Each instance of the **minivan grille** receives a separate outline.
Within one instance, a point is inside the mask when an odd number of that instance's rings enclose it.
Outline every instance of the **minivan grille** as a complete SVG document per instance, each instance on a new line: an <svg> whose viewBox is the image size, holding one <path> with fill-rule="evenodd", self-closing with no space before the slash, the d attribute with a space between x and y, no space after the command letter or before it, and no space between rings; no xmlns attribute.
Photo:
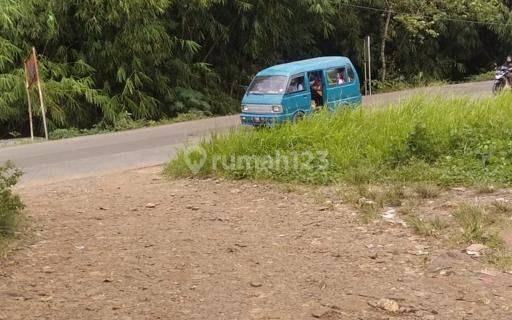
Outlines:
<svg viewBox="0 0 512 320"><path fill-rule="evenodd" d="M267 114L272 113L272 106L270 105L247 105L247 110L243 112L258 114Z"/></svg>

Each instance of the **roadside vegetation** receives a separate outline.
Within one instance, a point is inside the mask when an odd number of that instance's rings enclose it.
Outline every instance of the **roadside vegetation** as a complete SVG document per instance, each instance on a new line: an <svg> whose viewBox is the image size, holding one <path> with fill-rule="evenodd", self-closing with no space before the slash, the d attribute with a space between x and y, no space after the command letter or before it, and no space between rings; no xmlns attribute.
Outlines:
<svg viewBox="0 0 512 320"><path fill-rule="evenodd" d="M439 86L445 85L449 83L448 81L439 80L427 78L424 78L423 72L417 75L409 78L401 77L395 79L381 80L376 80L372 81L373 93L385 93L405 90L410 89L426 87Z"/></svg>
<svg viewBox="0 0 512 320"><path fill-rule="evenodd" d="M7 239L13 237L19 224L22 210L24 206L20 198L12 192L12 187L15 186L21 176L21 172L15 169L12 164L8 163L0 167L0 250L4 246Z"/></svg>
<svg viewBox="0 0 512 320"><path fill-rule="evenodd" d="M196 152L182 152L167 166L166 173L175 176L188 176L195 175L206 176L214 174L234 178L269 179L284 182L297 182L315 184L329 184L343 182L356 184L393 182L399 183L431 182L436 185L448 186L459 185L478 185L481 189L512 184L512 94L481 100L457 99L417 96L397 106L370 110L365 108L345 109L333 114L327 112L317 114L297 124L287 124L270 129L255 130L242 128L227 135L220 135L199 144L209 158L196 174L187 165L187 159L201 156ZM255 161L270 160L270 164L258 168L245 162L249 158ZM284 165L280 159L297 159L301 165ZM281 165L272 166L273 161ZM216 158L224 161L211 161Z"/></svg>
<svg viewBox="0 0 512 320"><path fill-rule="evenodd" d="M470 82L485 81L490 81L494 79L495 75L495 68L491 69L493 70L486 71L479 74L474 75L466 78L466 81Z"/></svg>
<svg viewBox="0 0 512 320"><path fill-rule="evenodd" d="M494 67L489 70L466 77L462 79L458 79L451 81L448 79L443 80L434 78L426 78L422 71L417 75L411 77L407 77L402 76L398 78L385 80L386 81L378 80L372 80L373 93L384 93L400 91L410 89L440 86L451 84L486 81L490 81L494 79L495 73Z"/></svg>
<svg viewBox="0 0 512 320"><path fill-rule="evenodd" d="M102 134L144 128L153 127L188 121L204 119L212 115L201 111L191 111L179 115L173 118L166 118L159 120L147 120L143 119L135 120L127 118L125 121L117 123L115 126L103 125L105 124L96 125L90 129L79 129L74 127L62 129L56 129L50 132L49 137L51 140L55 140L71 138L90 135Z"/></svg>

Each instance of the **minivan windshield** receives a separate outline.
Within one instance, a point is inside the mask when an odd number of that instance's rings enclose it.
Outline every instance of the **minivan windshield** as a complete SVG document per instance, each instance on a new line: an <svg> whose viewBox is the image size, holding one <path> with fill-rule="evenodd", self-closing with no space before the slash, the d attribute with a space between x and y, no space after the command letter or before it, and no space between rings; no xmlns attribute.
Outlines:
<svg viewBox="0 0 512 320"><path fill-rule="evenodd" d="M284 94L285 92L288 80L288 77L284 76L257 76L253 81L249 87L247 92L250 94Z"/></svg>

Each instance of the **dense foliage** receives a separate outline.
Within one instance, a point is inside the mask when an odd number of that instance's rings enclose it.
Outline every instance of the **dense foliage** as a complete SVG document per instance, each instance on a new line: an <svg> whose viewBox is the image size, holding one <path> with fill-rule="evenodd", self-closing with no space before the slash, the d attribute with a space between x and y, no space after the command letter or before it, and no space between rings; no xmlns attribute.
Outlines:
<svg viewBox="0 0 512 320"><path fill-rule="evenodd" d="M481 100L417 97L391 108L362 109L343 109L334 114L327 112L317 114L296 124L286 124L267 130L250 130L246 128L202 142L199 147L181 151L176 159L172 160L166 170L167 174L181 177L218 175L234 178L268 179L286 182L298 182L318 184L329 184L333 183L418 182L426 181L446 185L470 185L487 184L512 186L512 95L505 95Z"/></svg>
<svg viewBox="0 0 512 320"><path fill-rule="evenodd" d="M17 224L19 220L20 213L24 206L19 197L13 194L11 189L17 182L22 173L19 171L14 169L11 164L8 163L4 165L0 165L0 245L3 238L10 236L14 233Z"/></svg>
<svg viewBox="0 0 512 320"><path fill-rule="evenodd" d="M128 0L124 1L106 0L0 0L0 137L8 137L10 132L27 133L26 97L21 66L31 47L35 46L39 51L51 129L70 128L110 127L131 119L157 120L194 110L210 114L222 114L236 111L241 89L258 69L275 63L322 55L347 55L361 68L363 37L371 34L374 43L372 55L376 62L375 77L385 82L400 79L413 79L420 82L424 79L455 80L490 69L494 63L501 61L512 47L509 1L501 0L253 0Z"/></svg>

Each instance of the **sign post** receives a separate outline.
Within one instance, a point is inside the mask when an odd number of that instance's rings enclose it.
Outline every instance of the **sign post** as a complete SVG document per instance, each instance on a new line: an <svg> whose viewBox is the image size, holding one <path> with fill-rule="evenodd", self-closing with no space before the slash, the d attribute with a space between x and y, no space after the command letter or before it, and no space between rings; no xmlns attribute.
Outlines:
<svg viewBox="0 0 512 320"><path fill-rule="evenodd" d="M371 97L372 93L372 76L371 57L371 38L368 34L367 39L367 49L368 67L368 86L369 94Z"/></svg>
<svg viewBox="0 0 512 320"><path fill-rule="evenodd" d="M24 64L25 76L25 86L27 95L28 105L29 120L30 128L31 139L33 142L34 138L33 122L32 107L32 101L30 93L29 75L28 73L27 60Z"/></svg>
<svg viewBox="0 0 512 320"><path fill-rule="evenodd" d="M33 137L32 108L31 104L30 89L33 84L37 83L38 90L41 110L45 135L45 139L48 140L48 131L46 117L46 112L44 104L41 81L38 68L38 64L37 55L35 47L33 47L32 52L28 59L25 62L26 83L26 87L29 107L29 113L31 132L31 136L33 140Z"/></svg>
<svg viewBox="0 0 512 320"><path fill-rule="evenodd" d="M364 69L364 87L365 95L372 95L372 81L371 58L371 37L367 35L364 39L363 51Z"/></svg>
<svg viewBox="0 0 512 320"><path fill-rule="evenodd" d="M41 80L39 75L38 64L38 63L35 46L32 49L35 62L36 66L36 73L38 89L39 93L40 103L43 119L43 122L45 134L45 139L48 140L48 130L46 120L46 111L44 105L42 89L41 84Z"/></svg>
<svg viewBox="0 0 512 320"><path fill-rule="evenodd" d="M367 76L368 72L367 71L368 67L367 62L367 51L366 47L367 43L366 37L364 38L363 39L363 54L362 52L364 67L364 94L365 96L368 95L368 89Z"/></svg>

